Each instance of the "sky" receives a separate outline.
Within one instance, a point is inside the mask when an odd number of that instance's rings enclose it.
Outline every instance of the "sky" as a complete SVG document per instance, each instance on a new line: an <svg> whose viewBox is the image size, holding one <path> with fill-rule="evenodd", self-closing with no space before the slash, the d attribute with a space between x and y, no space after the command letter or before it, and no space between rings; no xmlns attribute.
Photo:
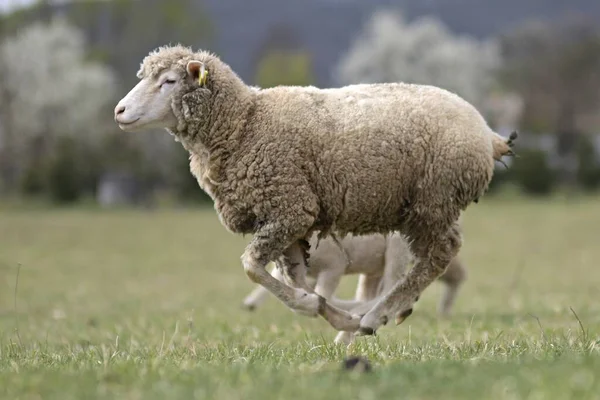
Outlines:
<svg viewBox="0 0 600 400"><path fill-rule="evenodd" d="M13 9L16 8L29 5L36 2L38 0L0 0L0 13L4 13ZM67 0L51 0L52 3L59 3L69 1Z"/></svg>
<svg viewBox="0 0 600 400"><path fill-rule="evenodd" d="M17 7L30 4L34 2L36 0L0 0L0 12L4 13L5 12Z"/></svg>

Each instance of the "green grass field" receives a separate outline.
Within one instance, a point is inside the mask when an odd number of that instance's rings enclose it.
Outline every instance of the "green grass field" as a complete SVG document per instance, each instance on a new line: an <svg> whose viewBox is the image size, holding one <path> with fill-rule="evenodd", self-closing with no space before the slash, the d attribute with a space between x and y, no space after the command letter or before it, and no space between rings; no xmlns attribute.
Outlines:
<svg viewBox="0 0 600 400"><path fill-rule="evenodd" d="M212 209L189 210L129 211L14 209L0 211L0 399L8 399L360 399L440 399L600 399L600 199L591 197L573 202L493 198L489 196L465 214L463 254L470 276L459 296L451 321L437 320L436 309L442 285L435 283L421 297L412 316L399 326L388 324L374 337L361 338L349 349L331 344L336 333L324 321L294 314L273 298L253 314L240 308L242 299L253 287L241 268L240 256L249 237L232 236L222 227ZM372 374L342 372L341 362L348 354L365 355L373 364ZM340 296L352 295L356 277L344 280Z"/></svg>

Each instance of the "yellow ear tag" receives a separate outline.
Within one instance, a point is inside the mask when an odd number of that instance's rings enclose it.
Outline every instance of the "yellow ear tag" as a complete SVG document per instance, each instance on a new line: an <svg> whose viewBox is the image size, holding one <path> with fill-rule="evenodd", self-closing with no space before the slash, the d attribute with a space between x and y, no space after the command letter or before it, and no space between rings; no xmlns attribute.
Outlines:
<svg viewBox="0 0 600 400"><path fill-rule="evenodd" d="M206 84L207 80L208 71L203 67L199 75L198 81L201 86L203 86Z"/></svg>

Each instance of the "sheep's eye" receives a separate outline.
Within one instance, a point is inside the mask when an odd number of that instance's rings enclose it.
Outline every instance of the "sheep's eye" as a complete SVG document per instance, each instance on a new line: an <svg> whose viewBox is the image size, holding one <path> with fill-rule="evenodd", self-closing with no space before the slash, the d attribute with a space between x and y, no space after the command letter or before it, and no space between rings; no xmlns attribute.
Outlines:
<svg viewBox="0 0 600 400"><path fill-rule="evenodd" d="M165 85L166 84L175 84L176 81L172 79L168 79L166 80L160 85L161 87Z"/></svg>

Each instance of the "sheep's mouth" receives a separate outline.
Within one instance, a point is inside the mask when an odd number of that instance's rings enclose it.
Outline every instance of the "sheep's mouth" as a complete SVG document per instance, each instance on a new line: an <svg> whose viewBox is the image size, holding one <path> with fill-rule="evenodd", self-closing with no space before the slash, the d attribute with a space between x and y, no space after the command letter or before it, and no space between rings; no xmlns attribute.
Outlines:
<svg viewBox="0 0 600 400"><path fill-rule="evenodd" d="M134 120L126 122L122 122L117 120L117 122L120 128L123 128L130 127L137 123L140 119L140 117L139 117Z"/></svg>
<svg viewBox="0 0 600 400"><path fill-rule="evenodd" d="M140 120L140 117L136 118L136 119L132 121L126 122L116 121L120 124L119 125L127 126L135 123Z"/></svg>

